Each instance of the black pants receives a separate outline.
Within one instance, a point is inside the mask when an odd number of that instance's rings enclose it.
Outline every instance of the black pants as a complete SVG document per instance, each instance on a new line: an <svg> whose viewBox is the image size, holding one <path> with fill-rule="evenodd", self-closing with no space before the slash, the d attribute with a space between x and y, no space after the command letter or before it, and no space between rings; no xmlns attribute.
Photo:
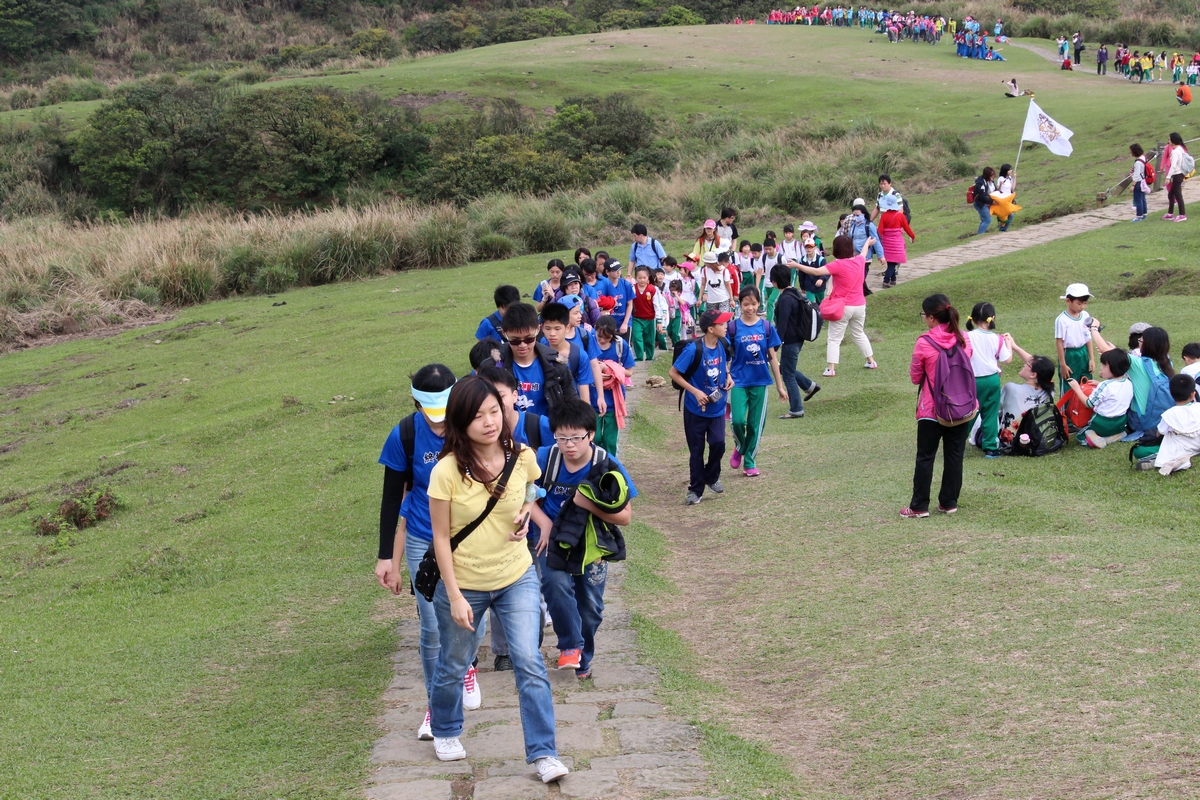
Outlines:
<svg viewBox="0 0 1200 800"><path fill-rule="evenodd" d="M919 420L917 424L917 451L913 482L913 492L909 507L915 511L928 511L934 465L940 441L943 452L943 471L938 503L944 508L956 508L961 489L964 452L971 424L966 423L955 426L945 426L934 420Z"/></svg>
<svg viewBox="0 0 1200 800"><path fill-rule="evenodd" d="M1169 213L1174 213L1174 208L1177 203L1178 207L1178 214L1185 217L1185 209L1182 191L1182 186L1184 178L1183 174L1178 174L1171 177L1168 189Z"/></svg>
<svg viewBox="0 0 1200 800"><path fill-rule="evenodd" d="M1097 62L1097 75L1106 75L1106 62Z"/></svg>
<svg viewBox="0 0 1200 800"><path fill-rule="evenodd" d="M719 480L721 471L721 460L726 449L726 431L724 413L716 417L701 416L684 409L683 415L684 421L685 435L690 455L689 463L690 473L689 491L700 497L706 488ZM704 457L705 443L707 443L709 452L707 463Z"/></svg>
<svg viewBox="0 0 1200 800"><path fill-rule="evenodd" d="M1074 53L1074 65L1080 65L1081 59L1082 48L1075 48Z"/></svg>

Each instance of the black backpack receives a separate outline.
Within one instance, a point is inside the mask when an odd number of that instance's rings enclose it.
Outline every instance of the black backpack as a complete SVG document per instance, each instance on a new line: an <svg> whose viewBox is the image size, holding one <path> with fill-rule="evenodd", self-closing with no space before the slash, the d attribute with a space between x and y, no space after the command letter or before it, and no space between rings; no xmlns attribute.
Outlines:
<svg viewBox="0 0 1200 800"><path fill-rule="evenodd" d="M541 430L541 416L527 411L523 417L523 428L526 441L529 447L535 451L542 447Z"/></svg>
<svg viewBox="0 0 1200 800"><path fill-rule="evenodd" d="M399 435L408 463L407 469L401 473L405 492L411 491L413 486L413 467L415 456L415 423L416 417L420 412L415 412L402 419L399 424Z"/></svg>
<svg viewBox="0 0 1200 800"><path fill-rule="evenodd" d="M1010 455L1040 456L1055 453L1066 444L1068 436L1062 415L1053 401L1047 400L1026 411L1023 415L1011 444ZM1021 444L1022 435L1029 435L1029 444Z"/></svg>
<svg viewBox="0 0 1200 800"><path fill-rule="evenodd" d="M579 396L572 373L569 368L569 359L565 359L555 350L538 342L535 346L535 354L542 368L543 374L543 393L549 411L557 408L568 397ZM498 366L512 373L513 358L512 347L503 343L499 348L493 350L491 359L484 362L482 366Z"/></svg>
<svg viewBox="0 0 1200 800"><path fill-rule="evenodd" d="M672 364L676 363L687 348L692 345L697 345L692 350L692 360L690 366L685 370L681 374L685 381L689 381L694 375L702 360L700 353L703 343L703 336L690 339L682 340L673 344ZM681 409L683 396L686 390L685 386L680 384L677 380L672 379L672 385L678 392L678 398L677 409ZM718 341L723 345L725 351L727 367L733 356L733 347L727 339L723 338Z"/></svg>
<svg viewBox="0 0 1200 800"><path fill-rule="evenodd" d="M807 298L794 287L787 287L782 294L789 294L797 301L798 311L795 318L789 321L788 329L784 331L787 338L802 341L816 341L823 327L823 319L817 304L809 302Z"/></svg>

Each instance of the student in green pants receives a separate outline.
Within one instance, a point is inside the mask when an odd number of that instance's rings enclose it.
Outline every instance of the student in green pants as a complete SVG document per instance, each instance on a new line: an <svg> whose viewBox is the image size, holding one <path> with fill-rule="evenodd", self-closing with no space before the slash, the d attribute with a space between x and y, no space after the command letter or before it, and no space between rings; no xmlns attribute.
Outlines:
<svg viewBox="0 0 1200 800"><path fill-rule="evenodd" d="M651 267L639 266L636 271L636 281L634 289L632 320L632 344L636 361L653 360L655 352L656 317L657 313L654 300L658 290L651 283Z"/></svg>
<svg viewBox="0 0 1200 800"><path fill-rule="evenodd" d="M1068 380L1073 379L1079 381L1086 377L1091 379L1095 371L1095 351L1089 324L1090 316L1086 310L1090 297L1090 291L1085 284L1075 283L1068 286L1065 295L1060 298L1066 302L1066 309L1056 318L1055 331L1060 377L1060 393L1068 391Z"/></svg>
<svg viewBox="0 0 1200 800"><path fill-rule="evenodd" d="M774 383L781 402L789 402L779 368L778 351L782 343L777 331L767 319L759 317L760 295L757 287L747 286L739 290L740 317L729 323L727 333L733 352L729 370L735 384L730 393L732 424L735 441L735 450L729 462L733 470L742 467L746 477L756 477L760 474L755 461L767 414L767 387Z"/></svg>
<svg viewBox="0 0 1200 800"><path fill-rule="evenodd" d="M966 324L968 338L972 346L971 364L975 378L979 408L978 439L970 439L981 447L986 458L1000 458L999 443L999 418L1001 407L1001 364L1012 361L1012 350L1001 336L994 332L996 315L995 306L986 302L979 302L973 307L970 318Z"/></svg>

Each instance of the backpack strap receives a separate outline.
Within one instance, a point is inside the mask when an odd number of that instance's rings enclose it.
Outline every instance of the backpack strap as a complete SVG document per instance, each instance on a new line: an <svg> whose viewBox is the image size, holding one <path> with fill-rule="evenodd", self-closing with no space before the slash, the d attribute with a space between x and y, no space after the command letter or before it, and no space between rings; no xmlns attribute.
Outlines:
<svg viewBox="0 0 1200 800"><path fill-rule="evenodd" d="M402 478L406 491L412 491L414 476L415 450L415 439L416 433L415 428L416 412L402 419L399 424L399 432L400 440L408 461L408 467L402 474Z"/></svg>
<svg viewBox="0 0 1200 800"><path fill-rule="evenodd" d="M562 457L561 452L557 444L551 446L550 450L547 457L547 464L543 476L543 487L548 497L558 485L558 478L562 465Z"/></svg>
<svg viewBox="0 0 1200 800"><path fill-rule="evenodd" d="M529 446L535 450L542 446L541 439L541 417L526 410L523 416L523 427L526 440Z"/></svg>

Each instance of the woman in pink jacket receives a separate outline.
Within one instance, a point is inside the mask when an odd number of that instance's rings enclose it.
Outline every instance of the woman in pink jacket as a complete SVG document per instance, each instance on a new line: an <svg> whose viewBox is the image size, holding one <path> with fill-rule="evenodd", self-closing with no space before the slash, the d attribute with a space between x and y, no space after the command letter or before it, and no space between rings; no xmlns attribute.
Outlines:
<svg viewBox="0 0 1200 800"><path fill-rule="evenodd" d="M959 314L943 293L927 296L923 302L921 316L930 331L917 338L909 371L912 383L920 386L917 410L917 451L913 482L913 494L909 505L900 512L902 518L927 518L934 464L940 442L943 448L943 471L938 510L946 514L955 513L962 482L962 469L965 447L971 426L968 418L950 426L938 420L933 390L937 382L936 370L942 350L960 349L965 356L967 375L972 375L969 364L972 351L970 339L964 336L959 327ZM973 397L974 387L972 383L969 387Z"/></svg>

